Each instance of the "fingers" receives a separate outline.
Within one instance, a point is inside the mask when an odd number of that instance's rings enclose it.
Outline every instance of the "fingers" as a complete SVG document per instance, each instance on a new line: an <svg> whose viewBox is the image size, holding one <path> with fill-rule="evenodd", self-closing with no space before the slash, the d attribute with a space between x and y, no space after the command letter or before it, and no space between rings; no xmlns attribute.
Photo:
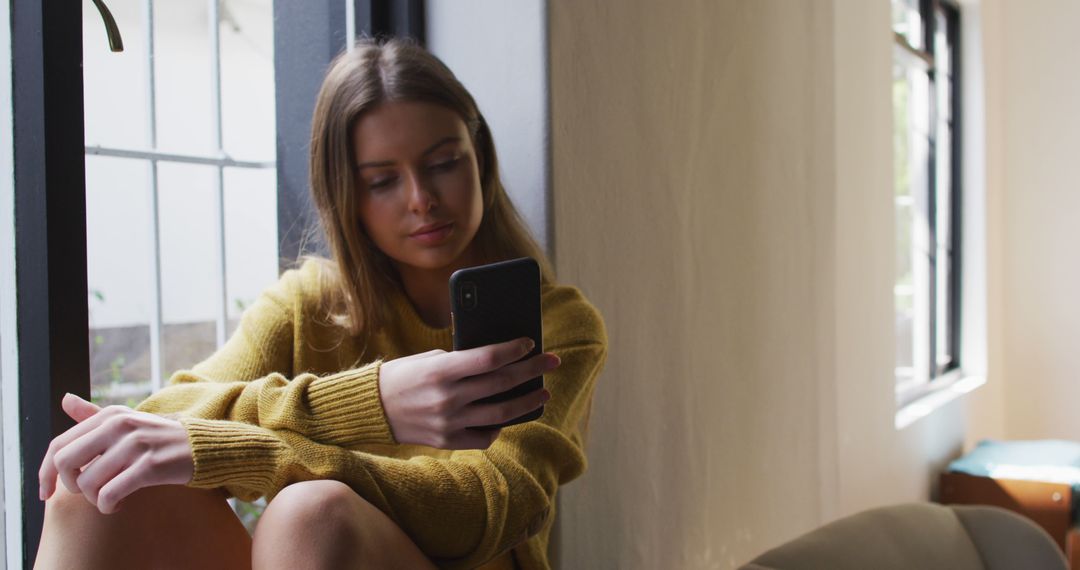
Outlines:
<svg viewBox="0 0 1080 570"><path fill-rule="evenodd" d="M58 475L66 488L75 494L82 494L103 513L113 513L123 499L140 488L162 484L183 484L190 481L194 468L194 462L186 430L180 421L132 410L122 406L111 406L94 413L87 419L53 440L39 471L40 495L43 501L54 493ZM65 409L70 414L76 415L93 411L88 406L97 407L84 401L65 399Z"/></svg>
<svg viewBox="0 0 1080 570"><path fill-rule="evenodd" d="M55 489L57 474L54 462L54 456L71 442L94 429L103 421L123 409L122 407L110 407L104 409L79 423L56 438L51 442L39 470L40 499L44 500L51 496Z"/></svg>
<svg viewBox="0 0 1080 570"><path fill-rule="evenodd" d="M147 483L146 478L143 474L144 469L141 464L146 460L142 459L121 472L106 483L99 491L97 497L97 507L102 514L110 514L116 512L121 501L139 489L151 485Z"/></svg>
<svg viewBox="0 0 1080 570"><path fill-rule="evenodd" d="M499 425L517 418L541 407L550 399L551 395L547 389L541 389L526 394L514 399L503 402L486 404L472 404L464 410L461 419L466 426L482 426Z"/></svg>
<svg viewBox="0 0 1080 570"><path fill-rule="evenodd" d="M445 372L452 378L463 378L477 375L496 370L523 358L533 350L535 344L531 339L521 338L497 344L447 353Z"/></svg>
<svg viewBox="0 0 1080 570"><path fill-rule="evenodd" d="M123 425L129 418L122 416L113 416L99 423L101 429L95 429L70 442L54 454L53 461L54 467L66 488L73 493L79 493L83 492L77 481L81 473L82 468L116 444L125 431L129 431L130 427Z"/></svg>
<svg viewBox="0 0 1080 570"><path fill-rule="evenodd" d="M100 491L102 487L128 467L131 458L130 454L112 449L95 459L78 475L76 483L81 492L91 504L98 505Z"/></svg>
<svg viewBox="0 0 1080 570"><path fill-rule="evenodd" d="M522 338L477 348L446 353L435 351L384 362L379 373L380 394L388 423L397 442L420 444L443 449L487 448L498 434L487 434L486 438L474 433L463 433L467 427L501 424L534 410L550 397L547 392L537 391L525 397L503 402L476 404L476 400L505 392L558 366L559 360L553 353L526 358L537 347L529 338Z"/></svg>
<svg viewBox="0 0 1080 570"><path fill-rule="evenodd" d="M463 405L514 389L516 387L558 367L560 363L559 357L551 353L544 353L504 367L498 371L466 379L460 383L458 392L459 404Z"/></svg>
<svg viewBox="0 0 1080 570"><path fill-rule="evenodd" d="M77 422L82 422L98 412L101 408L95 404L91 403L72 393L67 393L62 400L62 409L73 419Z"/></svg>

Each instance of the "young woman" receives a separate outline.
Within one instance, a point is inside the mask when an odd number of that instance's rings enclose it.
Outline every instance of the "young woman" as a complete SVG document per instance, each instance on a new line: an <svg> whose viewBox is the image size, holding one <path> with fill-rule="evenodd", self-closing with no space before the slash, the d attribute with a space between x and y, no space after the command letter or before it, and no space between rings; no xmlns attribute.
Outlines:
<svg viewBox="0 0 1080 570"><path fill-rule="evenodd" d="M470 95L442 63L414 44L363 42L333 62L317 99L311 143L311 186L333 260L311 259L284 275L244 315L237 331L222 349L190 371L182 371L135 410L113 406L102 409L69 394L62 407L79 424L53 440L39 472L42 498L48 501L37 567L322 568L545 568L557 487L585 471L584 431L595 381L607 351L601 316L575 288L555 284L550 268L502 188L491 132ZM458 268L529 255L541 262L545 354L518 361L532 349L526 338L459 352L450 351L448 276ZM250 537L225 503L227 495L251 500L265 494L271 501ZM544 373L546 388L502 403L476 403ZM468 428L502 423L545 405L541 419L495 431Z"/></svg>

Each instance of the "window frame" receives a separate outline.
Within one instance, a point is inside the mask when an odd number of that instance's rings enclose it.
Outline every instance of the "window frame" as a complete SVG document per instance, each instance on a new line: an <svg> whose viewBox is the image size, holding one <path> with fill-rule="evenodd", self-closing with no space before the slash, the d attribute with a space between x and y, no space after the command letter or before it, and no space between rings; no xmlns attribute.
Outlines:
<svg viewBox="0 0 1080 570"><path fill-rule="evenodd" d="M963 261L962 235L963 231L962 131L963 127L961 28L959 4L953 0L918 0L923 48L916 48L900 33L894 31L894 46L926 63L929 99L927 122L929 127L926 159L927 179L927 210L930 251L927 259L917 260L929 267L928 290L924 291L929 300L928 369L915 372L917 378L925 374L925 381L906 381L910 385L902 388L901 379L895 378L897 405L902 407L949 383L960 375L961 361ZM939 81L949 79L939 77L940 71L936 58L937 15L940 11L945 21L945 37L950 49L948 67L952 80L948 95L952 106L949 125L949 225L951 231L947 245L951 256L947 268L948 282L945 287L948 306L944 327L950 359L938 364L938 306L941 301L937 293L938 282L945 270L938 264L937 245L938 230L937 203L938 193L943 186L938 179L938 120L939 114L937 92Z"/></svg>
<svg viewBox="0 0 1080 570"><path fill-rule="evenodd" d="M5 509L17 509L21 516L17 535L8 527L7 537L22 544L6 543L8 561L21 558L21 567L31 567L39 544L45 505L38 497L37 469L52 438L74 425L59 405L66 391L90 399L86 261L86 223L82 54L82 4L13 0L11 7L11 58L15 243L17 359L17 394L5 394L18 399L18 421L5 421L5 430L18 426L20 496L5 496Z"/></svg>

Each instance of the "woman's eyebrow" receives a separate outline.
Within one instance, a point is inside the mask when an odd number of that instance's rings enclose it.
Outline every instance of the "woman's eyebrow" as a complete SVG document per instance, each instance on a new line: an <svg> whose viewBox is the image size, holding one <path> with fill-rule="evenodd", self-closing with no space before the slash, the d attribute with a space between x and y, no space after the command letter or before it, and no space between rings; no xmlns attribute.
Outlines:
<svg viewBox="0 0 1080 570"><path fill-rule="evenodd" d="M457 136L448 136L441 139L437 142L429 147L423 152L421 156L425 156L433 152L445 144L453 142L459 142L461 139Z"/></svg>
<svg viewBox="0 0 1080 570"><path fill-rule="evenodd" d="M421 156L425 156L433 152L443 145L454 142L458 142L462 139L457 136L448 136L441 139L423 151ZM359 163L356 169L361 169L371 167L376 167L391 166L395 163L392 161L378 161L374 162Z"/></svg>

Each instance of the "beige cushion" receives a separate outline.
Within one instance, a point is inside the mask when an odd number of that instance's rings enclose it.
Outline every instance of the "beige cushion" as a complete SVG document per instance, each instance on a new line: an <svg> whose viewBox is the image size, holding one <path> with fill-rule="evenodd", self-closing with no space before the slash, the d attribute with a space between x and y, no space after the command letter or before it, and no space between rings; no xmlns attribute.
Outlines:
<svg viewBox="0 0 1080 570"><path fill-rule="evenodd" d="M966 506L952 506L951 508L963 524L980 554L987 570L1008 570L1020 568L1043 569L1065 569L1068 564L1062 552L1052 538L1040 527L1028 519L1008 510L994 507Z"/></svg>
<svg viewBox="0 0 1080 570"><path fill-rule="evenodd" d="M949 507L928 503L914 503L872 509L830 523L763 554L752 561L743 569L810 570L823 569L838 570L855 569L898 570L918 569L967 570L995 570L1013 568L1063 570L1067 568L1063 555L1049 536L1032 522L1013 513L993 507Z"/></svg>

